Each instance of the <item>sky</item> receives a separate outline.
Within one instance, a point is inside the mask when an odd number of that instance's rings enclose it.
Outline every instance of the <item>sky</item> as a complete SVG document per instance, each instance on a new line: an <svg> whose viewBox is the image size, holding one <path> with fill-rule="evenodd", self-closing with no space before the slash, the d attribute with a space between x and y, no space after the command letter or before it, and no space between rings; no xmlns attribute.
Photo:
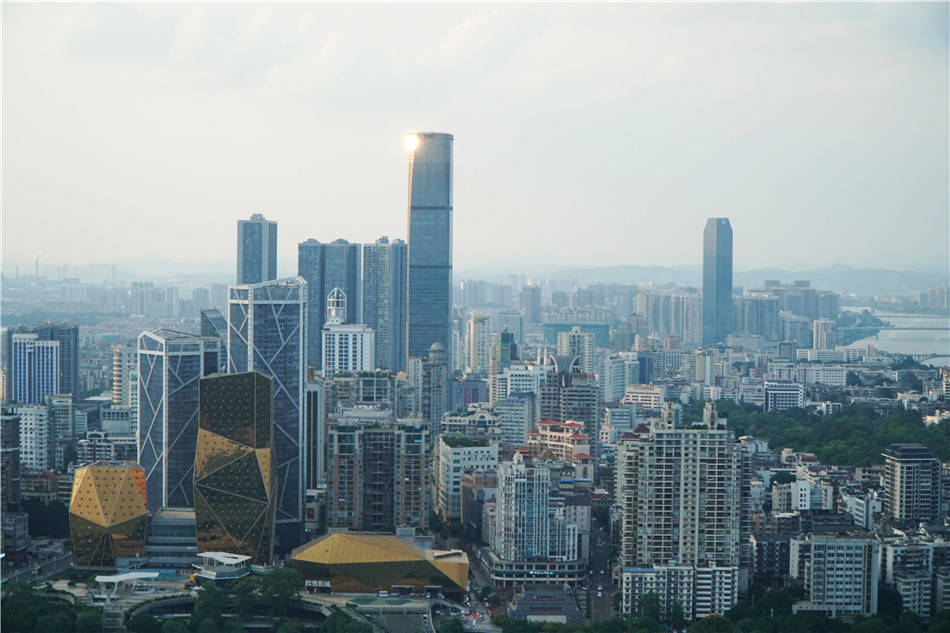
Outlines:
<svg viewBox="0 0 950 633"><path fill-rule="evenodd" d="M404 136L415 130L451 132L455 136L454 267L502 271L614 265L700 265L702 226L710 215L731 218L736 268L849 266L942 269L950 262L948 4L686 4L374 5L20 4L2 3L2 237L4 269L40 258L49 266L99 264L148 259L203 263L235 260L236 220L257 211L279 223L279 258L287 269L296 261L296 244L308 238L370 242L381 236L406 237L408 168Z"/></svg>

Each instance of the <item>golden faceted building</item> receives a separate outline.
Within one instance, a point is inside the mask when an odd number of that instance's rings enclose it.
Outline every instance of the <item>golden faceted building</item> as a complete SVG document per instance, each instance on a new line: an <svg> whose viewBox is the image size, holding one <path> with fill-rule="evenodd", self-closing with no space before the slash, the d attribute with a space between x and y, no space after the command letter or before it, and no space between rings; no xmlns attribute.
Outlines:
<svg viewBox="0 0 950 633"><path fill-rule="evenodd" d="M307 580L323 582L335 592L350 593L373 593L394 588L411 588L411 593L422 593L437 586L444 594L458 594L466 591L469 569L468 556L461 550L442 550L421 549L393 535L356 533L334 533L296 548L292 553L291 566Z"/></svg>
<svg viewBox="0 0 950 633"><path fill-rule="evenodd" d="M145 472L141 466L132 461L100 461L77 469L75 473L69 511L70 528L73 546L73 562L75 566L90 567L116 567L116 558L144 556L148 523Z"/></svg>
<svg viewBox="0 0 950 633"><path fill-rule="evenodd" d="M266 564L272 562L277 485L273 453L273 380L255 371L235 374L217 374L203 378L199 381L199 422L194 474L195 515L198 553L223 552L250 556L253 563Z"/></svg>

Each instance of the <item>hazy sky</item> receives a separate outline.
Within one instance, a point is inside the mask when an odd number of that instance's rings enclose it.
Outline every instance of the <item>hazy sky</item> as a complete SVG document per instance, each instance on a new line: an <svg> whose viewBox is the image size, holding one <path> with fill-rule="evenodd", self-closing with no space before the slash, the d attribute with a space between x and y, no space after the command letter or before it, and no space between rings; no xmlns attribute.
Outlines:
<svg viewBox="0 0 950 633"><path fill-rule="evenodd" d="M295 261L297 242L308 239L365 241L406 235L407 165L404 136L414 129L455 134L455 267L470 269L630 264L699 265L702 227L707 216L729 216L734 229L736 267L847 265L937 269L948 264L948 4L479 5L57 5L4 3L2 19L3 263L29 262L40 250L49 266L165 257L183 261L234 260L236 221L258 211L279 222L279 257Z"/></svg>

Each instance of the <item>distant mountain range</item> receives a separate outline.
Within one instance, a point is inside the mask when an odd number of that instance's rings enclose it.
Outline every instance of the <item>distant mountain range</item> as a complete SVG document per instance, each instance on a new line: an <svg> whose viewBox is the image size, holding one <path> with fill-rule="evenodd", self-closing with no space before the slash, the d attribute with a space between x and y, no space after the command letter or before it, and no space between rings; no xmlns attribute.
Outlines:
<svg viewBox="0 0 950 633"><path fill-rule="evenodd" d="M842 293L873 294L910 293L950 284L950 271L896 270L877 268L858 268L837 265L813 270L794 270L775 268L766 268L738 271L734 275L734 285L746 288L761 287L766 279L790 283L795 280L809 280L812 287L823 290L831 290ZM545 279L572 279L582 286L594 283L631 283L644 282L659 285L700 287L702 283L702 269L691 267L631 266L590 267L576 267L535 274L530 276ZM456 275L456 279L480 279L504 281L506 276L495 273L480 275L474 271L470 273L462 272Z"/></svg>

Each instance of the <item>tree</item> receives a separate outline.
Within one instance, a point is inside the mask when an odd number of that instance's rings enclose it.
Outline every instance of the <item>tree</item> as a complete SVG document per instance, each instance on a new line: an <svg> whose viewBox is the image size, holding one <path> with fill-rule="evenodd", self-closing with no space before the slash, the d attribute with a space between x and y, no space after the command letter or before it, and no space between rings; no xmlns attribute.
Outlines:
<svg viewBox="0 0 950 633"><path fill-rule="evenodd" d="M260 577L259 593L263 601L271 605L276 614L283 614L291 602L297 598L304 585L303 580L299 573L292 569L284 567L276 569L270 573Z"/></svg>
<svg viewBox="0 0 950 633"><path fill-rule="evenodd" d="M861 380L859 376L856 372L852 371L848 371L846 375L846 386L857 386L861 385Z"/></svg>
<svg viewBox="0 0 950 633"><path fill-rule="evenodd" d="M182 620L176 619L164 619L160 625L160 633L188 633L188 628Z"/></svg>
<svg viewBox="0 0 950 633"><path fill-rule="evenodd" d="M643 617L657 621L661 621L660 612L660 603L658 595L654 592L651 591L641 596L638 604L640 613Z"/></svg>
<svg viewBox="0 0 950 633"><path fill-rule="evenodd" d="M226 610L227 605L227 599L224 592L212 583L208 583L201 586L196 599L193 611L193 621L201 624L208 619L214 619L217 626L222 613Z"/></svg>
<svg viewBox="0 0 950 633"><path fill-rule="evenodd" d="M38 632L68 631L72 631L74 627L73 619L64 613L58 613L39 617L36 621L33 630Z"/></svg>
<svg viewBox="0 0 950 633"><path fill-rule="evenodd" d="M219 633L218 619L214 617L207 617L199 622L197 629L197 633Z"/></svg>
<svg viewBox="0 0 950 633"><path fill-rule="evenodd" d="M689 630L692 633L732 633L735 629L733 623L724 617L717 615L710 615L695 622Z"/></svg>
<svg viewBox="0 0 950 633"><path fill-rule="evenodd" d="M671 611L671 624L674 629L683 629L686 623L684 612L682 605L679 601L675 601L672 606Z"/></svg>
<svg viewBox="0 0 950 633"><path fill-rule="evenodd" d="M880 617L873 617L856 620L850 630L850 633L889 633L890 628Z"/></svg>
<svg viewBox="0 0 950 633"><path fill-rule="evenodd" d="M234 612L238 614L243 618L250 610L254 606L259 602L260 598L259 592L261 587L260 577L255 575L248 575L232 583L229 588Z"/></svg>
<svg viewBox="0 0 950 633"><path fill-rule="evenodd" d="M878 609L877 614L886 621L891 622L896 620L900 617L903 610L902 598L900 593L891 586L881 581L878 586Z"/></svg>
<svg viewBox="0 0 950 633"><path fill-rule="evenodd" d="M299 621L292 619L282 619L278 624L275 630L275 633L301 633L303 629Z"/></svg>
<svg viewBox="0 0 950 633"><path fill-rule="evenodd" d="M78 633L97 633L101 630L102 622L102 617L99 609L83 609L77 616L76 629Z"/></svg>
<svg viewBox="0 0 950 633"><path fill-rule="evenodd" d="M244 633L245 629L244 620L240 617L231 617L225 619L224 632L227 633Z"/></svg>

